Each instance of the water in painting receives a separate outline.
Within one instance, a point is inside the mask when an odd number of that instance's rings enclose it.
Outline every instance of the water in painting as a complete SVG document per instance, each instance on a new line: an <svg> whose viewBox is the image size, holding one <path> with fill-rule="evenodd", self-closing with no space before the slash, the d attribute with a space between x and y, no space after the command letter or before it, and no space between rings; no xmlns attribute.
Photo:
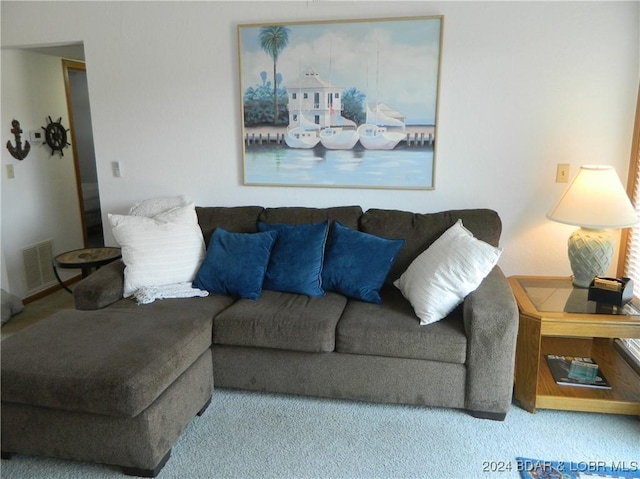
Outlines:
<svg viewBox="0 0 640 479"><path fill-rule="evenodd" d="M295 149L282 145L264 145L259 147L246 146L245 151L245 180L246 184L318 186L355 186L385 188L390 188L402 185L406 188L424 188L433 186L433 146L401 148L401 153L397 150L369 150L357 147L350 150L329 150L320 146L312 149Z"/></svg>

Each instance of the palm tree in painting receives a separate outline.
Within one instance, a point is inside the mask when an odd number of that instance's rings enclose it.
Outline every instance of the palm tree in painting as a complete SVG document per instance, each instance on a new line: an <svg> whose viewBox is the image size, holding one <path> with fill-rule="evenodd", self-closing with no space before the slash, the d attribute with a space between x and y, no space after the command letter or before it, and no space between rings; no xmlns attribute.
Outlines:
<svg viewBox="0 0 640 479"><path fill-rule="evenodd" d="M273 60L273 74L274 82L273 86L274 90L273 99L273 109L274 107L273 123L276 124L278 116L277 93L277 74L276 67L278 58L283 49L287 46L289 29L283 26L266 26L260 28L260 41L261 47Z"/></svg>
<svg viewBox="0 0 640 479"><path fill-rule="evenodd" d="M358 124L365 123L366 118L365 107L364 107L366 98L365 94L354 87L344 91L342 95L343 116L348 119L353 121Z"/></svg>

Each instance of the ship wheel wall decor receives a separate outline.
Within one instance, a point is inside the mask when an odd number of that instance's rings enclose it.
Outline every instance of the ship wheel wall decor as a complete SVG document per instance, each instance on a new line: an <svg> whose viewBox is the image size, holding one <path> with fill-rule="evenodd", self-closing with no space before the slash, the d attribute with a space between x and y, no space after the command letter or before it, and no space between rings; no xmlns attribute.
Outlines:
<svg viewBox="0 0 640 479"><path fill-rule="evenodd" d="M48 118L49 122L47 126L42 128L45 132L45 140L47 144L51 149L51 156L53 156L56 151L59 151L61 156L64 156L63 149L71 144L67 142L67 133L69 130L64 128L61 122L61 117L54 123L50 115Z"/></svg>

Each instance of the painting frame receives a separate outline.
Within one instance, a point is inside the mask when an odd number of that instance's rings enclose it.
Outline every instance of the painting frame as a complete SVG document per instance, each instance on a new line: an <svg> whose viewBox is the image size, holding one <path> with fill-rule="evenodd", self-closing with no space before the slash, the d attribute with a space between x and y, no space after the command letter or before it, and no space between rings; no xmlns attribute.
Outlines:
<svg viewBox="0 0 640 479"><path fill-rule="evenodd" d="M251 23L237 25L242 151L242 173L244 186L265 186L434 190L435 186L439 100L444 22L444 15L321 21Z"/></svg>

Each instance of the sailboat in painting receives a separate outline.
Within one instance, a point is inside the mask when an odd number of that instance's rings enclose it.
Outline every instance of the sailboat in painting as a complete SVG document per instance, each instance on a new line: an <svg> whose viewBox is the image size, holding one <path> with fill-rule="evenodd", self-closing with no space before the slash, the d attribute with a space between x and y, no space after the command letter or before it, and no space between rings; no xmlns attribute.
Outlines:
<svg viewBox="0 0 640 479"><path fill-rule="evenodd" d="M376 100L371 109L371 103L366 103L366 122L358 128L359 141L366 149L377 150L392 150L399 142L405 138L405 123L398 118L394 118L389 113L391 109L378 102L379 86L379 71L380 59L379 42L376 49Z"/></svg>
<svg viewBox="0 0 640 479"><path fill-rule="evenodd" d="M290 148L305 149L309 149L315 147L320 141L318 134L320 126L306 118L300 110L297 117L298 119L298 123L288 127L285 137L285 142Z"/></svg>
<svg viewBox="0 0 640 479"><path fill-rule="evenodd" d="M291 104L290 113L290 121L284 138L286 143L290 148L303 149L309 149L313 148L319 143L320 139L318 135L321 126L307 117L304 112L309 110L309 101L302 102L305 88L309 88L309 81L313 82L318 73L312 69L310 69L299 75L297 86L287 93L297 100Z"/></svg>
<svg viewBox="0 0 640 479"><path fill-rule="evenodd" d="M383 150L389 150L395 148L396 145L406 137L405 124L400 120L387 115L383 111L383 105L376 103L372 111L369 104L366 105L366 123L359 126L357 130L360 142L366 149Z"/></svg>
<svg viewBox="0 0 640 479"><path fill-rule="evenodd" d="M353 149L359 138L356 128L356 123L340 115L339 112L331 112L329 125L320 131L320 141L323 146L328 149Z"/></svg>
<svg viewBox="0 0 640 479"><path fill-rule="evenodd" d="M349 150L353 148L358 141L357 126L355 122L342 116L341 114L342 106L341 88L331 83L332 75L332 47L330 42L329 51L329 81L327 85L326 100L325 104L328 108L328 117L325 112L323 127L320 132L320 142L326 148L332 150Z"/></svg>

